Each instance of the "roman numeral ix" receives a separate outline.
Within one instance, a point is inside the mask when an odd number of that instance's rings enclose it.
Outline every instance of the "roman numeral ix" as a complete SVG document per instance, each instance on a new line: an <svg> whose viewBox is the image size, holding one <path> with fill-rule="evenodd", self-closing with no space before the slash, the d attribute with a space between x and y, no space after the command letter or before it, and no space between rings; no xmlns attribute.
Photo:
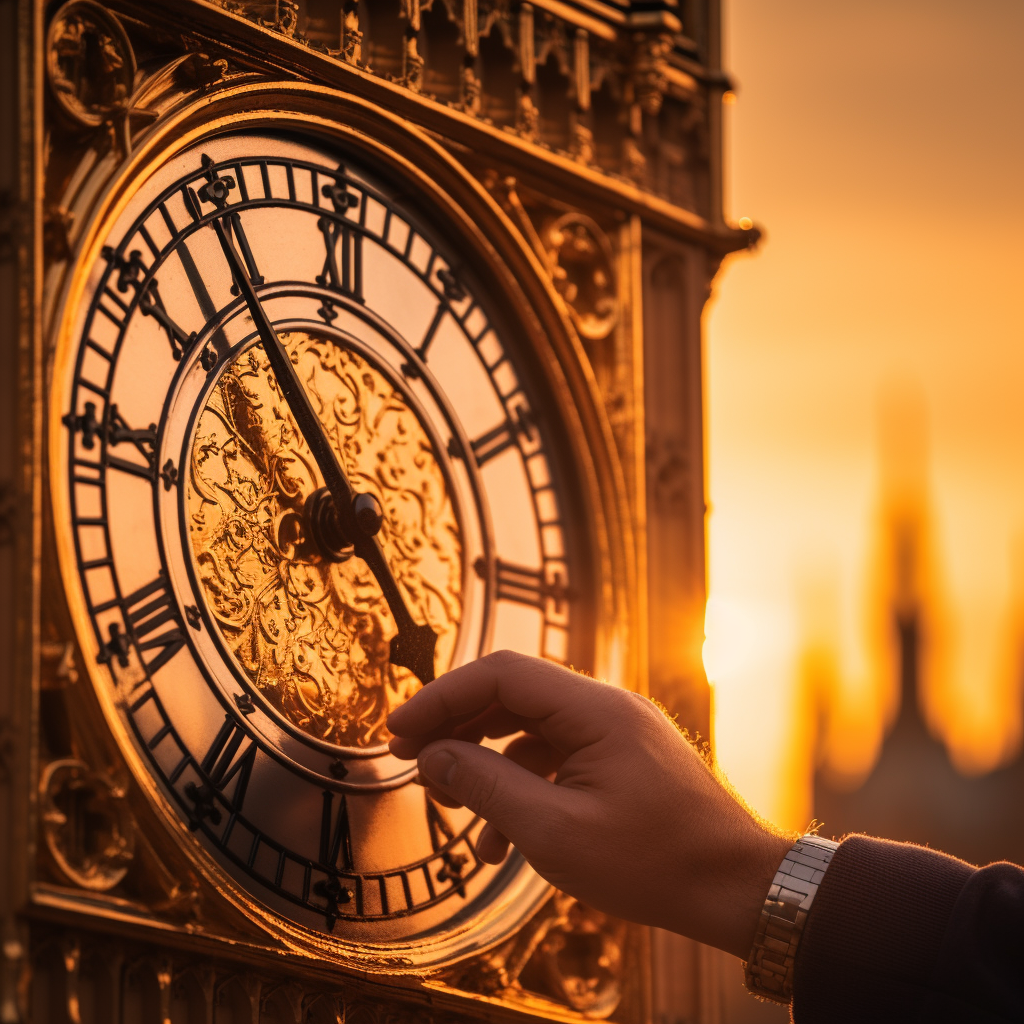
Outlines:
<svg viewBox="0 0 1024 1024"><path fill-rule="evenodd" d="M548 600L555 603L555 613L561 615L564 602L572 599L573 594L566 585L561 572L556 571L548 578L544 569L532 569L514 565L499 559L495 559L496 594L497 600L505 600L527 605L546 611ZM481 578L487 578L487 561L481 557L474 563L474 569Z"/></svg>

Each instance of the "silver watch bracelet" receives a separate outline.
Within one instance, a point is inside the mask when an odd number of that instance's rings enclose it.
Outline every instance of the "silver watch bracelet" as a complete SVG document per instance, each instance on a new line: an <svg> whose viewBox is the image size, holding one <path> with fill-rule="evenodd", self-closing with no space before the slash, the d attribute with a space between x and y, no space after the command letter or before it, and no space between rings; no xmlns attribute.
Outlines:
<svg viewBox="0 0 1024 1024"><path fill-rule="evenodd" d="M787 854L775 875L762 908L751 954L745 966L745 979L748 989L760 998L783 1003L791 1002L796 954L808 914L826 870L839 843L814 835L805 835L796 842Z"/></svg>

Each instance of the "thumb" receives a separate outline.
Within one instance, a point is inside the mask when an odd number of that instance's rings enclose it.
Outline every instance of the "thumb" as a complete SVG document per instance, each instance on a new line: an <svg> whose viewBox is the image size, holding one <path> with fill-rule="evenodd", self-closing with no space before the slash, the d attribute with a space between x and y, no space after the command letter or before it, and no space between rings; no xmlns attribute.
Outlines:
<svg viewBox="0 0 1024 1024"><path fill-rule="evenodd" d="M524 854L538 843L550 823L565 815L562 807L566 794L556 786L497 752L474 743L452 740L431 743L421 751L418 760L420 772L432 786L490 823Z"/></svg>

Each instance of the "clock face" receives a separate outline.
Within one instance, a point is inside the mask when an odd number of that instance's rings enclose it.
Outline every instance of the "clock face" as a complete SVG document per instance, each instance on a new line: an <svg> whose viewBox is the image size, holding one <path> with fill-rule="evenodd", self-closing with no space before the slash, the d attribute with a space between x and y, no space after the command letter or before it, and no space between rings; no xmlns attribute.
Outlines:
<svg viewBox="0 0 1024 1024"><path fill-rule="evenodd" d="M217 226L231 240L351 489L376 517L376 542L408 616L436 634L433 668L437 674L499 647L584 664L587 645L556 441L559 431L516 328L482 287L472 252L446 237L410 189L335 146L270 134L221 135L176 156L147 180L109 229L77 315L71 350L57 370L54 394L61 422L58 532L75 563L65 573L89 651L139 757L180 821L244 893L278 916L313 932L364 942L404 940L493 902L526 867L515 858L500 869L479 862L474 843L482 824L467 811L436 806L414 781L415 767L388 754L386 715L423 685L415 673L391 660L391 642L401 624L380 578L340 526L312 441L301 428L229 264Z"/></svg>

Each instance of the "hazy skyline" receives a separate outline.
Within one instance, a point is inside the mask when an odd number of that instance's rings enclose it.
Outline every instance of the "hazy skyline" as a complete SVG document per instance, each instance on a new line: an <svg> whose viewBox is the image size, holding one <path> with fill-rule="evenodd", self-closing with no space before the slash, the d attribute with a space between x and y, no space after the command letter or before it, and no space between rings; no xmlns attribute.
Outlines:
<svg viewBox="0 0 1024 1024"><path fill-rule="evenodd" d="M750 216L767 231L759 252L726 262L707 320L710 591L708 665L716 690L718 755L740 789L760 810L799 828L810 810L800 787L807 759L794 758L797 666L807 640L806 597L829 606L837 677L853 706L875 685L866 618L873 538L879 504L877 412L882 393L895 389L918 395L925 415L936 557L949 605L948 674L953 693L944 728L962 760L980 766L1000 746L1024 572L1024 256L1024 65L1017 51L1024 36L1024 5L1015 0L871 0L854 5L733 0L725 10L725 65L738 82L738 101L727 109L727 196L729 217Z"/></svg>

